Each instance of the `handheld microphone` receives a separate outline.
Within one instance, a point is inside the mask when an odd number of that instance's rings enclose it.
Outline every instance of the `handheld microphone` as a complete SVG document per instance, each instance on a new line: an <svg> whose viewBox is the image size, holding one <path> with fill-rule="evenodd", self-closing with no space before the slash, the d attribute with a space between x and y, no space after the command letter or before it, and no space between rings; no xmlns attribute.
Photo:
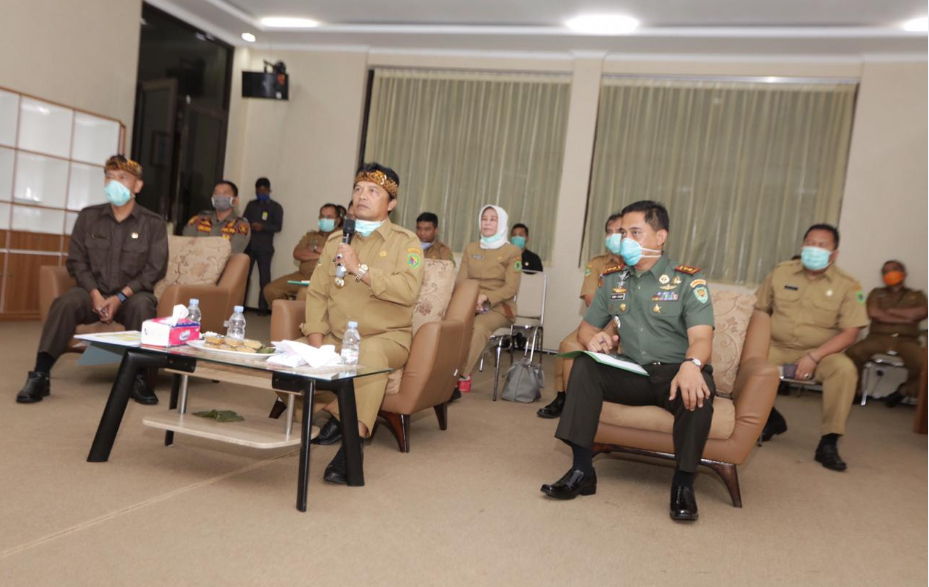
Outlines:
<svg viewBox="0 0 929 587"><path fill-rule="evenodd" d="M355 220L353 219L346 218L343 223L343 231L342 244L350 244L351 240L355 233Z"/></svg>

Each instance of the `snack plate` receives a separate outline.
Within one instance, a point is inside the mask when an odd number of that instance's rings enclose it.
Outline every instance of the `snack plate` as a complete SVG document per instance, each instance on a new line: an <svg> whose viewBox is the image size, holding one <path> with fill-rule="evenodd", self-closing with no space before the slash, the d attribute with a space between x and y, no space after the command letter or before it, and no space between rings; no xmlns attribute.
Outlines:
<svg viewBox="0 0 929 587"><path fill-rule="evenodd" d="M186 344L204 352L225 356L234 356L240 358L244 358L256 360L265 360L277 353L262 354L260 353L246 353L242 352L208 348L204 340L199 340L195 341L188 341Z"/></svg>

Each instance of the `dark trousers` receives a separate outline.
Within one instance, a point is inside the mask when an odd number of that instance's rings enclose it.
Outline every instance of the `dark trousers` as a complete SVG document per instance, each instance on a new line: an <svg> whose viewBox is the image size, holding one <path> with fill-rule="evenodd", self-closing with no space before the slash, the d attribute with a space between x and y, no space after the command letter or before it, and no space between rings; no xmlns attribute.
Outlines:
<svg viewBox="0 0 929 587"><path fill-rule="evenodd" d="M648 377L600 364L588 356L580 355L575 360L570 374L565 404L555 436L562 440L588 449L592 447L598 426L602 407L604 401L633 406L653 405L661 407L674 414L673 439L678 470L691 473L696 471L706 443L712 421L713 409L712 405L716 392L710 365L704 368L703 377L711 393L711 397L693 411L687 410L679 392L673 401L669 400L671 382L678 372L680 364L647 365L643 367L650 373Z"/></svg>
<svg viewBox="0 0 929 587"><path fill-rule="evenodd" d="M79 287L74 287L53 301L44 325L38 351L46 353L56 359L67 350L79 324L91 324L99 321L99 316L94 313L90 293ZM140 330L143 321L157 317L157 300L153 294L148 292L138 292L119 307L114 320L129 330Z"/></svg>
<svg viewBox="0 0 929 587"><path fill-rule="evenodd" d="M269 306L262 293L266 285L271 282L271 263L274 251L256 251L248 250L247 252L250 258L249 272L247 284L249 284L251 279L252 271L256 262L257 262L259 273L259 311L265 312L269 310ZM246 299L248 293L246 288Z"/></svg>

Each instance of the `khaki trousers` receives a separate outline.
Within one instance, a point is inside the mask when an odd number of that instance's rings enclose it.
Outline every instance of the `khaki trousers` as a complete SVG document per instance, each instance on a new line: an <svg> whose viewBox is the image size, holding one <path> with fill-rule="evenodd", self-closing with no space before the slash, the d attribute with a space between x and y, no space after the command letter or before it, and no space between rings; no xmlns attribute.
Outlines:
<svg viewBox="0 0 929 587"><path fill-rule="evenodd" d="M281 277L272 281L265 286L262 293L269 307L273 307L273 302L278 299L295 299L299 301L305 300L307 287L288 283L288 281L303 281L308 278L298 271Z"/></svg>
<svg viewBox="0 0 929 587"><path fill-rule="evenodd" d="M560 357L556 357L555 364L555 388L556 392L562 392L566 391L570 374L574 363L574 359L565 359ZM558 350L559 354L575 351L581 351L586 350L584 346L579 343L577 339L578 330L576 329L567 336L560 344Z"/></svg>
<svg viewBox="0 0 929 587"><path fill-rule="evenodd" d="M865 364L875 354L893 351L903 360L905 367L908 371L908 377L901 390L902 394L913 397L917 397L919 392L919 381L920 371L926 356L926 351L921 346L918 339L913 337L882 335L870 335L850 347L845 352L855 364L860 377Z"/></svg>
<svg viewBox="0 0 929 587"><path fill-rule="evenodd" d="M470 376L482 355L489 339L495 331L501 328L508 327L514 323L514 320L507 318L504 314L494 311L475 315L468 359L463 375Z"/></svg>
<svg viewBox="0 0 929 587"><path fill-rule="evenodd" d="M821 434L845 434L846 423L854 398L858 375L854 364L850 358L843 353L835 353L822 359L814 371L814 380L822 384L823 410ZM771 345L768 360L773 365L793 364L807 354L807 350L788 349Z"/></svg>

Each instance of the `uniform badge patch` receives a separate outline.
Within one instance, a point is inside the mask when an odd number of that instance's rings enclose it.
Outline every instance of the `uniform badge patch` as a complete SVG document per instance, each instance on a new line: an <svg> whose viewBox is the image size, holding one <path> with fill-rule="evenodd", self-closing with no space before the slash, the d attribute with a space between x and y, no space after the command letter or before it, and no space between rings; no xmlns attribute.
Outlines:
<svg viewBox="0 0 929 587"><path fill-rule="evenodd" d="M657 314L661 312L661 308L659 304L656 303L652 310L653 312Z"/></svg>
<svg viewBox="0 0 929 587"><path fill-rule="evenodd" d="M261 215L261 219L264 221L267 221L268 219L268 213L267 211L263 211Z"/></svg>
<svg viewBox="0 0 929 587"><path fill-rule="evenodd" d="M696 279L691 282L690 285L693 288L703 285L704 287L707 283L706 280L702 279Z"/></svg>
<svg viewBox="0 0 929 587"><path fill-rule="evenodd" d="M382 250L379 254L380 257L383 258L387 256L387 251ZM412 251L408 250L408 252L415 252L417 251Z"/></svg>
<svg viewBox="0 0 929 587"><path fill-rule="evenodd" d="M408 253L406 262L408 266L414 269L419 268L421 264L421 256L417 253Z"/></svg>
<svg viewBox="0 0 929 587"><path fill-rule="evenodd" d="M621 303L619 308L620 312L625 312L627 307L625 303Z"/></svg>
<svg viewBox="0 0 929 587"><path fill-rule="evenodd" d="M412 247L407 249L408 254L409 253L420 253L422 249L412 248ZM386 256L386 251L381 251L382 256Z"/></svg>
<svg viewBox="0 0 929 587"><path fill-rule="evenodd" d="M865 295L864 295L863 291L859 290L856 294L856 298L858 302L864 304L866 301Z"/></svg>
<svg viewBox="0 0 929 587"><path fill-rule="evenodd" d="M709 298L707 289L703 285L694 290L694 294L697 300L705 305L708 302Z"/></svg>
<svg viewBox="0 0 929 587"><path fill-rule="evenodd" d="M681 280L680 276L675 276L672 281L673 286L674 285L678 285L682 283L682 278Z"/></svg>
<svg viewBox="0 0 929 587"><path fill-rule="evenodd" d="M585 277L589 276L591 273L591 268L589 264L588 266L586 266L584 274Z"/></svg>
<svg viewBox="0 0 929 587"><path fill-rule="evenodd" d="M517 260L515 263L515 269L517 272L521 272L522 268L522 265L521 260Z"/></svg>
<svg viewBox="0 0 929 587"><path fill-rule="evenodd" d="M670 277L666 274L662 274L659 279L659 283L663 285L667 285L670 281Z"/></svg>

